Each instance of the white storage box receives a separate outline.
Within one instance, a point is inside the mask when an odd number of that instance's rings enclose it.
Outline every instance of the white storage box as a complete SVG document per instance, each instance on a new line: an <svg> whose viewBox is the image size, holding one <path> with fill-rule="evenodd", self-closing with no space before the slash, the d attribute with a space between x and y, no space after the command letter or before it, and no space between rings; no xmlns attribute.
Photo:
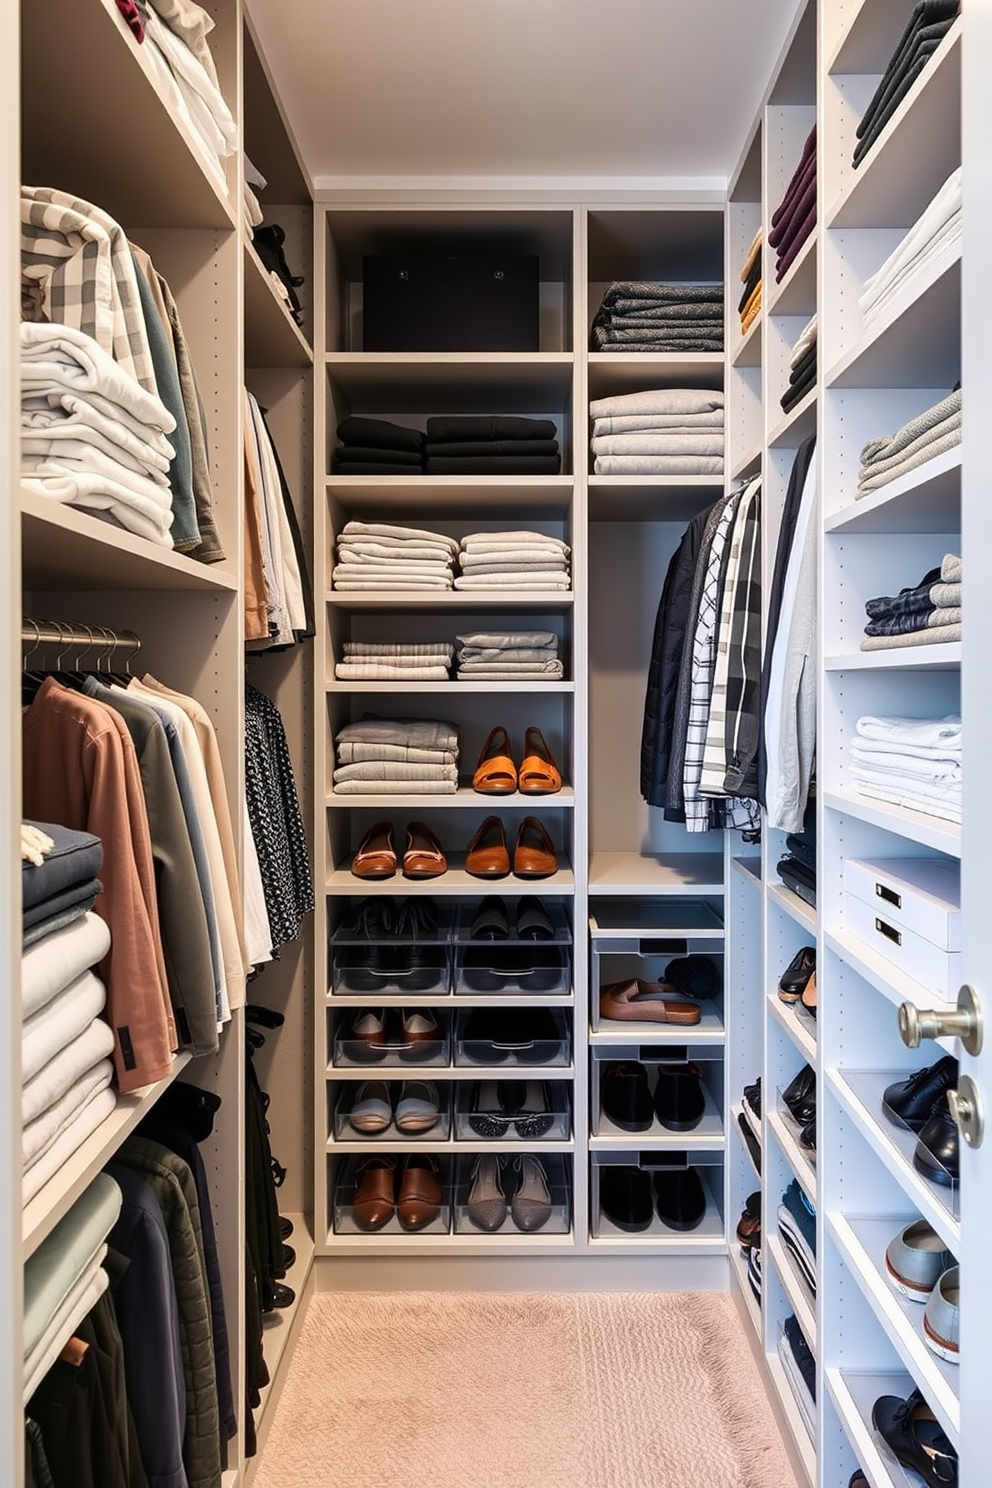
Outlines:
<svg viewBox="0 0 992 1488"><path fill-rule="evenodd" d="M958 866L939 859L899 859L872 863L849 859L844 866L844 911L846 927L899 969L946 1001L954 998L961 980L959 884Z"/></svg>

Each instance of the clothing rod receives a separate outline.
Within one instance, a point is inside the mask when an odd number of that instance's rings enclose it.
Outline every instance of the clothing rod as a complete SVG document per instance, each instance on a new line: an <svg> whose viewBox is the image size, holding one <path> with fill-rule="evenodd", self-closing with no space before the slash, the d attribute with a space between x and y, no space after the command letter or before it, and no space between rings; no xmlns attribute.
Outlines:
<svg viewBox="0 0 992 1488"><path fill-rule="evenodd" d="M61 645L65 648L79 649L83 647L106 652L125 647L135 653L140 650L141 642L137 635L130 631L116 632L105 626L80 626L48 621L35 622L27 619L22 626L22 643L40 645Z"/></svg>

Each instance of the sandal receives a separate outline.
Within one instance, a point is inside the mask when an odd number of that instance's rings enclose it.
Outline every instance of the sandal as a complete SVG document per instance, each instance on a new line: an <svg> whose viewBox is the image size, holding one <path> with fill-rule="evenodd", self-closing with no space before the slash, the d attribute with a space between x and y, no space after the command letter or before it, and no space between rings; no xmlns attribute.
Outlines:
<svg viewBox="0 0 992 1488"><path fill-rule="evenodd" d="M561 775L540 729L535 726L528 726L525 733L524 757L521 763L518 778L518 787L521 793L539 795L556 793L561 790L562 782Z"/></svg>
<svg viewBox="0 0 992 1488"><path fill-rule="evenodd" d="M429 879L443 875L447 870L447 860L436 837L423 822L413 821L407 826L407 843L403 861L403 876L409 879Z"/></svg>
<svg viewBox="0 0 992 1488"><path fill-rule="evenodd" d="M547 878L558 872L558 863L552 840L544 826L536 817L528 816L523 819L518 829L514 851L513 870L515 876L522 878Z"/></svg>
<svg viewBox="0 0 992 1488"><path fill-rule="evenodd" d="M381 821L374 824L366 834L352 860L351 873L361 879L385 879L393 876L398 865L393 841L391 824L387 821Z"/></svg>
<svg viewBox="0 0 992 1488"><path fill-rule="evenodd" d="M666 992L678 992L675 987L665 983L654 983L632 979L600 986L600 1013L603 1018L611 1020L660 1022L692 1026L701 1022L701 1011L697 1003L665 997Z"/></svg>
<svg viewBox="0 0 992 1488"><path fill-rule="evenodd" d="M515 792L518 784L516 767L510 755L510 741L506 728L498 724L490 732L483 746L472 780L472 789L478 793L490 795L505 795Z"/></svg>

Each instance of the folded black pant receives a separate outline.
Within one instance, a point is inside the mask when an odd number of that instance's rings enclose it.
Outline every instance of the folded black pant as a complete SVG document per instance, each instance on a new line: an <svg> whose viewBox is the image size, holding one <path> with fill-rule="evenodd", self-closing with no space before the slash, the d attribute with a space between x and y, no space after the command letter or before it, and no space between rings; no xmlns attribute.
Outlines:
<svg viewBox="0 0 992 1488"><path fill-rule="evenodd" d="M953 19L927 28L918 33L906 63L892 79L878 107L867 124L862 120L864 130L855 149L853 163L858 168L875 143L899 105L916 83L930 59L953 24Z"/></svg>
<svg viewBox="0 0 992 1488"><path fill-rule="evenodd" d="M347 445L419 453L423 447L425 436L421 431L394 424L389 421L360 416L350 416L340 423L337 430L338 437Z"/></svg>
<svg viewBox="0 0 992 1488"><path fill-rule="evenodd" d="M420 452L365 446L343 445L334 452L338 459L353 463L371 462L393 466L399 471L422 468L422 456Z"/></svg>
<svg viewBox="0 0 992 1488"><path fill-rule="evenodd" d="M553 421L548 419L535 419L518 416L439 416L428 418L426 428L428 441L432 443L448 442L520 440L547 440L556 438L557 430Z"/></svg>

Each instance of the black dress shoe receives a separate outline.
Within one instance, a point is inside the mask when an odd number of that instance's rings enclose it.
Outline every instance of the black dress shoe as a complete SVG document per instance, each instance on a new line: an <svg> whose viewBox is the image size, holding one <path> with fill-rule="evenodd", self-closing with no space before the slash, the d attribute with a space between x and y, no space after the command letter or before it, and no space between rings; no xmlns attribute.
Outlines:
<svg viewBox="0 0 992 1488"><path fill-rule="evenodd" d="M902 1466L915 1470L930 1488L958 1488L958 1457L919 1390L914 1390L906 1400L893 1396L883 1396L876 1401L872 1410L872 1426Z"/></svg>
<svg viewBox="0 0 992 1488"><path fill-rule="evenodd" d="M747 1116L741 1111L738 1116L738 1124L746 1146L759 1176L761 1173L761 1147L751 1128Z"/></svg>
<svg viewBox="0 0 992 1488"><path fill-rule="evenodd" d="M914 1167L932 1181L949 1188L957 1181L959 1174L959 1136L958 1127L952 1119L945 1093L935 1104L929 1118L920 1131L913 1159Z"/></svg>
<svg viewBox="0 0 992 1488"><path fill-rule="evenodd" d="M658 1078L654 1096L655 1111L661 1124L669 1130L686 1131L697 1127L705 1113L705 1098L699 1067L692 1062L681 1064L659 1064L658 1069Z"/></svg>
<svg viewBox="0 0 992 1488"><path fill-rule="evenodd" d="M814 946L804 946L797 953L781 976L778 986L778 996L783 1001L791 1003L800 998L816 968L816 950Z"/></svg>
<svg viewBox="0 0 992 1488"><path fill-rule="evenodd" d="M482 1008L472 1010L465 1021L462 1047L466 1058L474 1063L491 1064L505 1062L512 1054L518 1063L538 1065L547 1063L561 1055L561 1033L550 1009Z"/></svg>
<svg viewBox="0 0 992 1488"><path fill-rule="evenodd" d="M658 1217L669 1228L682 1231L694 1230L703 1220L706 1209L706 1196L701 1179L695 1168L655 1172L653 1179Z"/></svg>
<svg viewBox="0 0 992 1488"><path fill-rule="evenodd" d="M810 1065L806 1064L782 1092L782 1098L793 1117L803 1127L814 1120L816 1112L816 1076Z"/></svg>
<svg viewBox="0 0 992 1488"><path fill-rule="evenodd" d="M946 1055L933 1065L918 1071L906 1079L892 1084L884 1090L882 1105L884 1114L892 1121L918 1133L927 1122L936 1102L958 1082L958 1062L952 1055Z"/></svg>
<svg viewBox="0 0 992 1488"><path fill-rule="evenodd" d="M816 1122L815 1117L802 1127L799 1138L799 1144L806 1152L816 1153Z"/></svg>
<svg viewBox="0 0 992 1488"><path fill-rule="evenodd" d="M602 1166L599 1171L601 1212L609 1221L625 1232L631 1233L646 1230L650 1226L654 1213L650 1175L636 1166L610 1166Z"/></svg>
<svg viewBox="0 0 992 1488"><path fill-rule="evenodd" d="M295 1300L296 1295L293 1289L277 1281L272 1286L267 1306L262 1309L266 1312L284 1309L292 1305Z"/></svg>
<svg viewBox="0 0 992 1488"><path fill-rule="evenodd" d="M752 1084L745 1086L743 1090L743 1100L760 1125L761 1115L761 1076Z"/></svg>
<svg viewBox="0 0 992 1488"><path fill-rule="evenodd" d="M294 1222L286 1217L280 1216L279 1223L280 1236L283 1241L288 1240L292 1235L294 1231Z"/></svg>
<svg viewBox="0 0 992 1488"><path fill-rule="evenodd" d="M637 1062L624 1062L605 1067L601 1082L601 1106L603 1114L615 1125L628 1132L645 1132L653 1125L654 1109L645 1067Z"/></svg>
<svg viewBox="0 0 992 1488"><path fill-rule="evenodd" d="M736 1229L736 1237L743 1251L748 1251L754 1246L761 1246L761 1207L762 1195L760 1190L748 1196Z"/></svg>

